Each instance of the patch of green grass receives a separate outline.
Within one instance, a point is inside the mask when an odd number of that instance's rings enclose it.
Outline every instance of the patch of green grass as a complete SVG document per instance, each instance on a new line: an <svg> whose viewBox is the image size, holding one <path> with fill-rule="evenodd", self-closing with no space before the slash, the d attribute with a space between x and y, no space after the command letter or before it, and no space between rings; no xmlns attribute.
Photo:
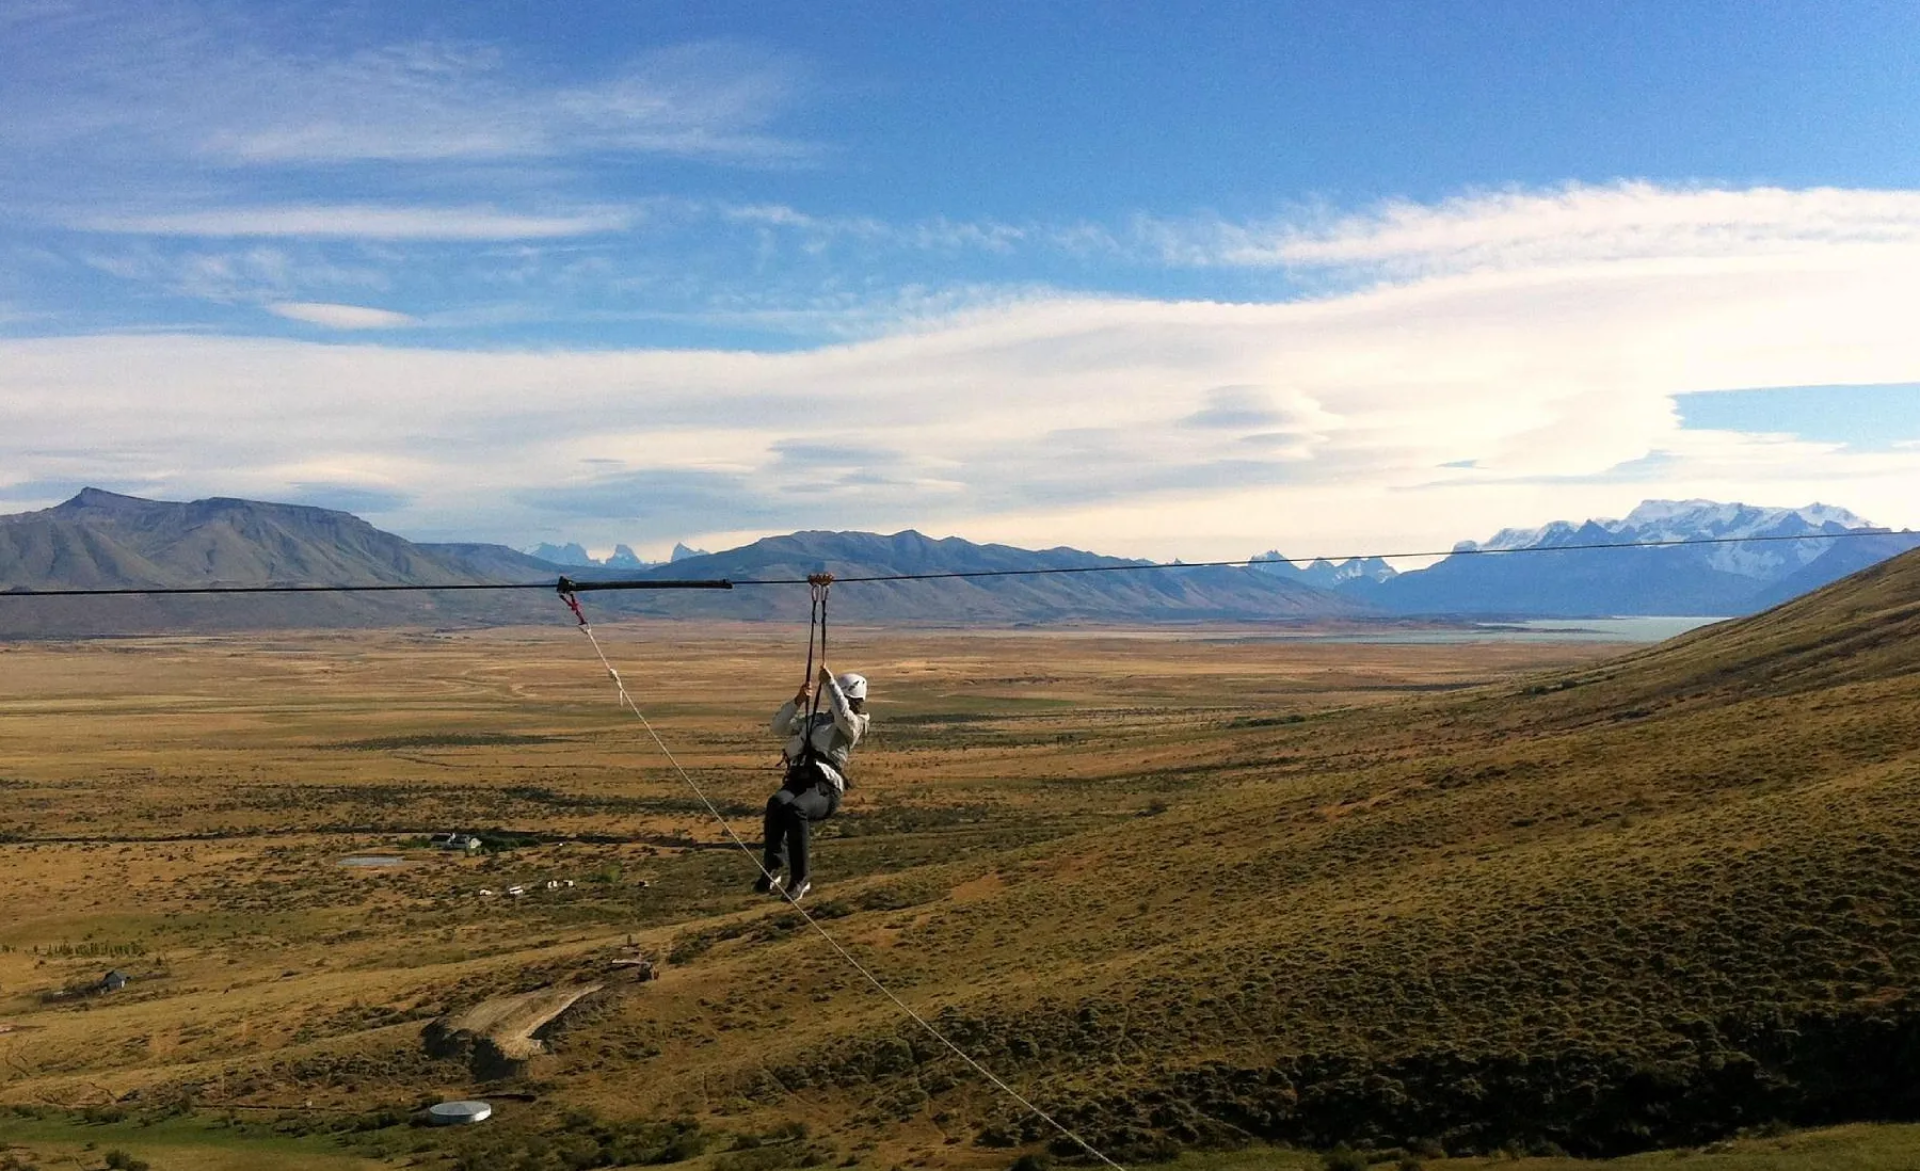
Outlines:
<svg viewBox="0 0 1920 1171"><path fill-rule="evenodd" d="M15 1146L31 1151L77 1147L105 1152L118 1150L137 1160L152 1162L163 1171L182 1166L270 1166L309 1169L363 1167L381 1135L352 1127L361 1115L293 1115L303 1123L292 1133L269 1112L255 1116L120 1109L87 1112L35 1107L0 1108L0 1147ZM404 1131L397 1120L387 1129L390 1133ZM356 1149L349 1149L340 1136L349 1135ZM384 1144L397 1151L402 1143Z"/></svg>

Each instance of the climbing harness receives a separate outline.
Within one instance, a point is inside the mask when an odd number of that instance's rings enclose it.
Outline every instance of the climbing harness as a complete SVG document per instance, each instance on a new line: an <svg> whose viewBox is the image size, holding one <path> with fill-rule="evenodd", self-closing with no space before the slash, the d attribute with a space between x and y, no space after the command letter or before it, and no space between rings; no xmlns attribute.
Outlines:
<svg viewBox="0 0 1920 1171"><path fill-rule="evenodd" d="M834 578L832 574L822 572L809 575L806 580L810 588L811 602L806 671L802 686L810 690L810 703L803 729L800 760L782 759L789 768L805 768L817 762L817 751L813 743L813 734L825 689L816 685L814 677L814 650L817 642L821 666L826 666L827 644L827 599Z"/></svg>
<svg viewBox="0 0 1920 1171"><path fill-rule="evenodd" d="M1123 1165L1110 1158L982 1065L897 995L826 930L785 888L773 883L774 878L701 787L684 768L636 704L620 676L607 657L570 585L564 578L559 593L578 620L578 624L617 690L619 705L631 711L682 780L730 840L808 926L828 944L836 954L919 1027L1002 1093L1058 1131L1095 1159L1116 1171L1126 1171ZM813 627L818 629L822 660L825 653L825 606L832 575L815 573L806 580L814 592ZM809 633L809 681L812 673L813 631Z"/></svg>

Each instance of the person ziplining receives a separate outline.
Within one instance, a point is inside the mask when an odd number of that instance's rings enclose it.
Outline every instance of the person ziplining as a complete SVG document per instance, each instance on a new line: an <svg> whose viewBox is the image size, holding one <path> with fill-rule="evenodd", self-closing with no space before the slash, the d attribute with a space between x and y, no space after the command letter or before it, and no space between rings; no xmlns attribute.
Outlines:
<svg viewBox="0 0 1920 1171"><path fill-rule="evenodd" d="M866 677L852 672L836 676L826 664L826 599L832 576L821 574L808 579L814 594L809 636L808 676L796 694L773 715L772 732L786 740L783 756L784 785L770 797L765 810L762 873L753 886L757 893L777 893L796 903L810 890L812 823L833 817L847 790L849 757L868 729ZM816 632L822 662L815 677L812 664Z"/></svg>
<svg viewBox="0 0 1920 1171"><path fill-rule="evenodd" d="M764 872L754 885L758 893L783 892L786 898L796 902L810 890L812 823L832 817L838 811L846 789L849 757L870 723L865 708L867 680L857 673L836 676L823 664L818 672L818 689L826 698L828 710L808 709L815 690L808 684L777 711L771 724L775 733L788 739L784 755L786 774L783 786L768 799L765 815Z"/></svg>

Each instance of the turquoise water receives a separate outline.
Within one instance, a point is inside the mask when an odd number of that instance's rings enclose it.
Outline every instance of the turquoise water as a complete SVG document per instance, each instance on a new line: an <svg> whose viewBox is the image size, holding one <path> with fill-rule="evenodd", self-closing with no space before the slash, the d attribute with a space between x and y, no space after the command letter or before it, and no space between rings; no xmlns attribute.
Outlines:
<svg viewBox="0 0 1920 1171"><path fill-rule="evenodd" d="M1595 640L1643 642L1658 642L1707 625L1731 619L1716 617L1669 616L1635 616L1629 617L1568 620L1564 619L1539 619L1517 624L1525 628L1523 633L1530 636L1549 633L1563 633L1567 636Z"/></svg>
<svg viewBox="0 0 1920 1171"><path fill-rule="evenodd" d="M1590 641L1655 643L1725 619L1717 617L1679 616L1634 616L1628 617L1567 619L1537 619L1428 630L1388 630L1377 632L1359 631L1320 636L1319 641L1386 644L1444 644L1474 642L1545 642Z"/></svg>
<svg viewBox="0 0 1920 1171"><path fill-rule="evenodd" d="M1366 644L1449 644L1495 642L1598 642L1655 643L1713 623L1729 620L1721 617L1681 616L1634 616L1630 617L1516 620L1511 622L1471 624L1438 628L1401 628L1390 626L1334 632L1273 633L1212 640L1225 642L1296 641Z"/></svg>

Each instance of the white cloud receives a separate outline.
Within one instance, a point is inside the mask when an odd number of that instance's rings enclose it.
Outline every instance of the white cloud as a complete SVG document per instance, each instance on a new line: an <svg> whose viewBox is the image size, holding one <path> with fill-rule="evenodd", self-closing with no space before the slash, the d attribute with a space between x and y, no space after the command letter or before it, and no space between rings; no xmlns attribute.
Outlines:
<svg viewBox="0 0 1920 1171"><path fill-rule="evenodd" d="M817 248L840 240L944 253L967 251L1006 254L1037 235L1034 229L992 220L969 221L938 217L902 224L891 223L867 216L819 216L780 204L751 204L719 207L719 216L727 222L794 232Z"/></svg>
<svg viewBox="0 0 1920 1171"><path fill-rule="evenodd" d="M266 305L268 311L283 318L340 330L388 329L416 325L419 320L406 314L377 308L341 304L306 302L281 302Z"/></svg>
<svg viewBox="0 0 1920 1171"><path fill-rule="evenodd" d="M83 257L85 266L125 281L157 286L173 293L222 304L259 303L308 299L316 289L385 290L389 283L384 271L363 261L356 264L339 264L309 245L257 244L236 248L162 247L151 241L137 241L124 248L93 251Z"/></svg>
<svg viewBox="0 0 1920 1171"><path fill-rule="evenodd" d="M48 8L20 21L13 34L37 50L11 59L11 76L0 81L0 142L37 150L59 145L82 152L105 147L123 159L137 152L238 167L377 162L403 163L555 159L590 151L685 156L737 162L790 162L810 156L814 148L769 129L797 100L803 83L794 62L726 42L686 44L642 53L598 77L561 81L492 46L440 39L369 44L341 40L342 23L277 22L272 15L156 2L137 6Z"/></svg>
<svg viewBox="0 0 1920 1171"><path fill-rule="evenodd" d="M383 206L358 204L302 204L296 205L240 207L193 211L99 214L72 220L72 226L95 232L217 238L280 237L323 239L478 241L560 238L621 231L633 222L633 213L618 209L596 209L557 215L528 214L474 206L432 207Z"/></svg>
<svg viewBox="0 0 1920 1171"><path fill-rule="evenodd" d="M1782 256L1804 256L1844 247L1920 244L1920 192L1825 189L1673 189L1642 182L1605 186L1573 185L1556 192L1514 191L1463 196L1433 206L1397 200L1358 216L1310 210L1267 223L1241 224L1219 221L1173 221L1142 217L1130 226L1131 245L1175 265L1371 269L1399 275L1532 269L1633 260L1753 261ZM1089 247L1123 248L1117 237L1084 228L1078 231Z"/></svg>
<svg viewBox="0 0 1920 1171"><path fill-rule="evenodd" d="M514 540L557 529L593 545L803 527L923 527L983 538L1156 556L1236 556L1275 546L1294 554L1431 546L1558 517L1623 514L1643 496L1736 498L1770 505L1829 499L1887 523L1920 525L1920 449L1862 451L1777 437L1681 431L1672 395L1714 389L1920 381L1920 340L1907 307L1920 302L1920 240L1867 236L1875 217L1833 192L1790 206L1835 212L1815 227L1752 212L1773 196L1729 200L1743 244L1707 247L1698 192L1634 193L1635 223L1682 222L1684 246L1636 247L1609 193L1535 220L1487 203L1483 225L1453 203L1436 208L1429 232L1361 255L1457 258L1399 283L1275 305L1092 299L1053 294L945 310L883 337L785 354L709 351L469 352L195 337L121 337L0 342L0 464L31 481L70 483L94 475L163 485L166 492L276 495L318 481L313 466L356 468L405 504L382 515L405 532Z"/></svg>

